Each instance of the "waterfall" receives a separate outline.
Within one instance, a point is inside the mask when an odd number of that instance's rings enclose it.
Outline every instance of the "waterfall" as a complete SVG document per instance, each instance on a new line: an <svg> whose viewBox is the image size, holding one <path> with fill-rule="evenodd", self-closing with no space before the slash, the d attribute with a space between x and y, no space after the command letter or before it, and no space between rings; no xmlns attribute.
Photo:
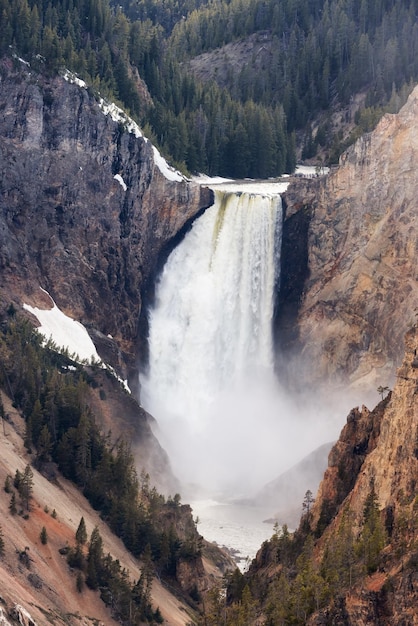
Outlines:
<svg viewBox="0 0 418 626"><path fill-rule="evenodd" d="M279 195L268 196L216 191L214 204L196 221L179 246L171 254L157 283L155 305L149 313L149 372L141 380L143 405L157 420L160 430L159 437L171 457L174 468L182 480L208 482L218 488L228 475L232 477L230 466L237 447L246 455L247 439L255 447L255 430L262 426L262 405L266 395L266 385L274 385L272 327L275 291L279 276L282 218L281 199Z"/></svg>

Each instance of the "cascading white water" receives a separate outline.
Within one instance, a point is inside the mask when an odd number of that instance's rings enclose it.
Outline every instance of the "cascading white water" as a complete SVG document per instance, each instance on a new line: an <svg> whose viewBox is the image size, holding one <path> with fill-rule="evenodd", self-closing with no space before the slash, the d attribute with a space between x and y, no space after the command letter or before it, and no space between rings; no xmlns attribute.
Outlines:
<svg viewBox="0 0 418 626"><path fill-rule="evenodd" d="M266 387L273 379L272 323L275 287L278 281L280 258L282 215L280 195L268 196L216 191L214 204L195 223L180 245L170 255L157 285L155 305L149 314L149 373L141 380L143 405L156 418L160 428L159 436L169 453L175 470L183 481L196 481L218 489L234 482L231 464L237 446L245 455L247 444L256 451L256 432L263 423L263 403Z"/></svg>

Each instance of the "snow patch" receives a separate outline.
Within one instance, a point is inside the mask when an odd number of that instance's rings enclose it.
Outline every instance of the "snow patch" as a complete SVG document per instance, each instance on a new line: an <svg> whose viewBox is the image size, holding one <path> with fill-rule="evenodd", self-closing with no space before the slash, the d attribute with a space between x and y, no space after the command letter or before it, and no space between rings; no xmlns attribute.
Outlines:
<svg viewBox="0 0 418 626"><path fill-rule="evenodd" d="M113 121L123 124L126 131L138 138L142 138L147 142L149 141L143 134L137 123L131 118L119 107L115 103L110 103L101 97L98 100L99 106L104 114L110 116ZM171 181L181 182L186 180L184 176L178 171L167 163L155 146L153 146L154 163L165 177ZM76 84L82 88L87 88L87 84L76 76L74 73L66 69L63 74L63 78L69 82Z"/></svg>
<svg viewBox="0 0 418 626"><path fill-rule="evenodd" d="M28 67L30 67L30 63L15 54L12 54L13 58L20 62Z"/></svg>
<svg viewBox="0 0 418 626"><path fill-rule="evenodd" d="M110 116L112 120L123 125L128 132L135 135L135 137L139 138L143 138L148 141L143 135L137 123L131 118L119 107L115 103L110 103L103 98L99 98L99 106L104 114L105 116Z"/></svg>
<svg viewBox="0 0 418 626"><path fill-rule="evenodd" d="M12 614L13 618L16 619L21 626L37 626L36 622L33 619L30 614L25 608L18 604L16 604L13 609Z"/></svg>
<svg viewBox="0 0 418 626"><path fill-rule="evenodd" d="M306 165L297 165L295 172L295 176L296 175L309 178L314 178L328 173L330 168L320 165L316 166Z"/></svg>
<svg viewBox="0 0 418 626"><path fill-rule="evenodd" d="M118 181L122 187L125 192L127 190L127 186L122 177L120 174L116 174L114 177L114 179Z"/></svg>
<svg viewBox="0 0 418 626"><path fill-rule="evenodd" d="M99 105L104 114L110 116L112 120L123 125L128 132L135 135L138 138L143 138L147 142L149 141L143 134L140 128L136 122L126 114L123 110L113 103L108 102L101 97L99 100ZM181 182L185 180L184 176L179 172L169 165L159 152L155 146L153 146L153 150L154 162L160 171L168 180L172 181Z"/></svg>
<svg viewBox="0 0 418 626"><path fill-rule="evenodd" d="M87 89L87 85L86 82L77 77L77 75L67 69L66 69L63 74L63 78L68 82L72 84L75 84L81 88Z"/></svg>
<svg viewBox="0 0 418 626"><path fill-rule="evenodd" d="M51 338L61 349L68 349L70 354L76 354L80 361L86 360L90 361L93 359L100 362L101 360L91 339L85 327L79 322L67 316L54 304L52 309L45 310L34 307L24 303L23 308L33 314L38 320L41 325L38 330L47 340Z"/></svg>
<svg viewBox="0 0 418 626"><path fill-rule="evenodd" d="M46 341L50 339L60 348L64 350L67 349L70 355L75 354L78 362L85 361L98 363L109 371L118 381L128 393L131 393L127 380L120 378L112 367L102 361L85 327L79 322L67 316L58 308L48 292L41 288L42 291L49 296L53 305L53 309L40 309L24 303L23 308L33 314L38 320L41 326L36 330L45 337ZM72 366L69 365L67 369L71 370Z"/></svg>
<svg viewBox="0 0 418 626"><path fill-rule="evenodd" d="M0 626L12 626L10 622L8 621L7 616L2 608L0 608Z"/></svg>
<svg viewBox="0 0 418 626"><path fill-rule="evenodd" d="M155 146L153 146L154 161L160 171L168 180L177 182L181 182L185 180L184 176L179 172L172 167L168 165L166 161L161 155Z"/></svg>

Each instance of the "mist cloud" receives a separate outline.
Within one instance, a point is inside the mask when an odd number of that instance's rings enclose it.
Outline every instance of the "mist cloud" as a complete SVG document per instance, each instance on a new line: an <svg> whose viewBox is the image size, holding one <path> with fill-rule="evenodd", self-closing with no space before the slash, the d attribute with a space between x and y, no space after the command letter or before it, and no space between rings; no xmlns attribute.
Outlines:
<svg viewBox="0 0 418 626"><path fill-rule="evenodd" d="M349 411L357 403L353 393L344 397L341 391L331 394L328 389L325 400L322 393L293 396L282 388L272 376L265 379L246 379L230 388L224 389L212 403L198 406L189 414L178 405L175 410L168 411L164 403L154 405L154 410L158 415L158 438L169 454L174 471L182 483L186 492L201 492L224 497L249 497L323 443L337 439Z"/></svg>

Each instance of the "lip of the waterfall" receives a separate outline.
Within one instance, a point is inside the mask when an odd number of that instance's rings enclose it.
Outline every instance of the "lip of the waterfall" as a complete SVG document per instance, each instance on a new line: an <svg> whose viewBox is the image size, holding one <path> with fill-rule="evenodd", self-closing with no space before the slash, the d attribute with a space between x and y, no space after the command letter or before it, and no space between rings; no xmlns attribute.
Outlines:
<svg viewBox="0 0 418 626"><path fill-rule="evenodd" d="M213 190L235 193L244 193L267 196L275 196L280 195L285 192L289 184L289 182L278 179L279 180L257 181L253 180L233 181L227 181L211 183L208 186Z"/></svg>
<svg viewBox="0 0 418 626"><path fill-rule="evenodd" d="M202 174L192 177L193 182L210 188L214 190L218 189L223 191L242 192L264 195L275 195L282 194L286 191L290 181L290 174L284 174L277 178L269 178L268 180L246 179L240 180L217 177L213 177ZM315 178L319 175L317 166L304 165L298 164L293 175L305 178ZM329 173L329 167L320 167L320 175Z"/></svg>
<svg viewBox="0 0 418 626"><path fill-rule="evenodd" d="M247 179L240 180L217 177L211 177L203 175L199 175L193 178L193 182L209 187L210 189L235 193L245 192L250 194L272 196L279 195L285 192L289 184L289 180L284 176L277 178L272 178L267 180Z"/></svg>

